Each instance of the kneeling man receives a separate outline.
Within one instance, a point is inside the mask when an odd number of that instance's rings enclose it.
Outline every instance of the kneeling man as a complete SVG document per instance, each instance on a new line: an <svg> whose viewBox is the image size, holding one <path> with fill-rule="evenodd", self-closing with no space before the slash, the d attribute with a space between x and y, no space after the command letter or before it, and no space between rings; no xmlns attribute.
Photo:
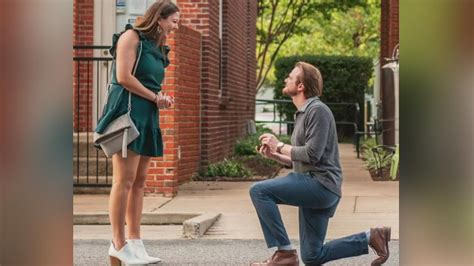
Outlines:
<svg viewBox="0 0 474 266"><path fill-rule="evenodd" d="M263 134L260 138L261 144L258 150L261 155L292 167L294 172L284 177L257 182L250 188L250 195L258 216L268 248L277 247L277 251L265 262L253 263L254 266L263 265L299 265L298 254L291 244L283 224L277 204L299 206L299 223L300 249L302 261L307 265L319 265L334 260L368 253L368 247L371 247L378 256L371 265L380 265L386 261L389 255L388 243L391 231L389 227L370 228L370 230L324 243L329 220L334 214L341 197L341 188L343 177L339 160L338 144L335 121L332 112L319 98L322 93L323 81L319 70L312 65L304 62L298 62L285 81L285 87L282 92L291 97L296 109L294 130L291 139L291 145L280 142L273 134Z"/></svg>

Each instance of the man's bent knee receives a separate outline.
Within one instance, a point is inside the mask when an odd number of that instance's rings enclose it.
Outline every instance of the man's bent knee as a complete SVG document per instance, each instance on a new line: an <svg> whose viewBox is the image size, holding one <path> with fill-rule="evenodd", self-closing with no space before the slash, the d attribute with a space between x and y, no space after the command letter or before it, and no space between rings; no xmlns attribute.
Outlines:
<svg viewBox="0 0 474 266"><path fill-rule="evenodd" d="M321 261L317 260L303 260L302 258L302 260L304 264L304 265L309 266L322 266L323 264L319 262Z"/></svg>
<svg viewBox="0 0 474 266"><path fill-rule="evenodd" d="M264 192L263 187L264 187L261 182L256 182L250 187L249 192L251 198L255 198L259 196Z"/></svg>
<svg viewBox="0 0 474 266"><path fill-rule="evenodd" d="M321 254L309 253L311 254L301 252L301 258L304 264L310 266L318 266L323 264L323 262L321 259Z"/></svg>

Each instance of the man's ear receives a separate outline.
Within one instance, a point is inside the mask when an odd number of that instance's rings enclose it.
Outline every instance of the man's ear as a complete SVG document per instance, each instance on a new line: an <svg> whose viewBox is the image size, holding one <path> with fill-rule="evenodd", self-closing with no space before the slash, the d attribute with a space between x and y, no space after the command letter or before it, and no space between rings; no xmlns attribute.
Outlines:
<svg viewBox="0 0 474 266"><path fill-rule="evenodd" d="M297 90L304 91L304 87L303 83L300 82L297 87Z"/></svg>

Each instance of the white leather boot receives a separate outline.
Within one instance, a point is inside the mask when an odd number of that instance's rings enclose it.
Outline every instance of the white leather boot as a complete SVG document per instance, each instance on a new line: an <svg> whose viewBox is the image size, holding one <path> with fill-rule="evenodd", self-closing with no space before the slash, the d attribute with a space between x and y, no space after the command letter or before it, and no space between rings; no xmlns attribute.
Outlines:
<svg viewBox="0 0 474 266"><path fill-rule="evenodd" d="M130 239L126 241L131 247L135 255L139 258L143 260L146 260L147 262L152 264L157 263L162 261L161 259L157 257L153 257L149 256L145 248L142 240L140 239Z"/></svg>
<svg viewBox="0 0 474 266"><path fill-rule="evenodd" d="M108 252L110 260L112 266L121 266L122 263L129 265L147 265L149 261L142 259L138 258L134 253L130 244L126 243L119 251L116 250L112 241Z"/></svg>

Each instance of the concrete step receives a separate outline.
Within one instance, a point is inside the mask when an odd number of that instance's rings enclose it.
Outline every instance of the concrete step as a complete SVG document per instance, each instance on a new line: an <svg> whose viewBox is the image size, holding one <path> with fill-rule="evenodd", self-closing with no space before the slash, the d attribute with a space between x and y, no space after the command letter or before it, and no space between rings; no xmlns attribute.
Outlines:
<svg viewBox="0 0 474 266"><path fill-rule="evenodd" d="M93 144L93 132L82 132L80 133L73 133L73 156L76 157L87 157L87 153L91 158L91 156L95 157L98 156L102 157L106 157L104 153L100 150L97 149Z"/></svg>
<svg viewBox="0 0 474 266"><path fill-rule="evenodd" d="M111 174L107 176L95 176L95 172L94 174L90 174L89 176L73 176L73 181L75 185L78 184L94 184L107 185L107 184L111 185L112 183L112 174Z"/></svg>
<svg viewBox="0 0 474 266"><path fill-rule="evenodd" d="M88 176L73 176L73 185L74 183L73 192L75 194L110 194L111 187L112 181L112 175L106 176L99 176L92 175Z"/></svg>
<svg viewBox="0 0 474 266"><path fill-rule="evenodd" d="M89 158L83 157L76 158L75 156L73 159L73 176L107 176L112 176L112 163L111 159L108 159L104 157L99 158L93 157ZM78 168L79 165L79 170Z"/></svg>
<svg viewBox="0 0 474 266"><path fill-rule="evenodd" d="M73 189L73 194L77 195L78 194L89 194L87 195L94 194L110 194L111 188L111 186L105 187L94 187L78 186L74 186Z"/></svg>

